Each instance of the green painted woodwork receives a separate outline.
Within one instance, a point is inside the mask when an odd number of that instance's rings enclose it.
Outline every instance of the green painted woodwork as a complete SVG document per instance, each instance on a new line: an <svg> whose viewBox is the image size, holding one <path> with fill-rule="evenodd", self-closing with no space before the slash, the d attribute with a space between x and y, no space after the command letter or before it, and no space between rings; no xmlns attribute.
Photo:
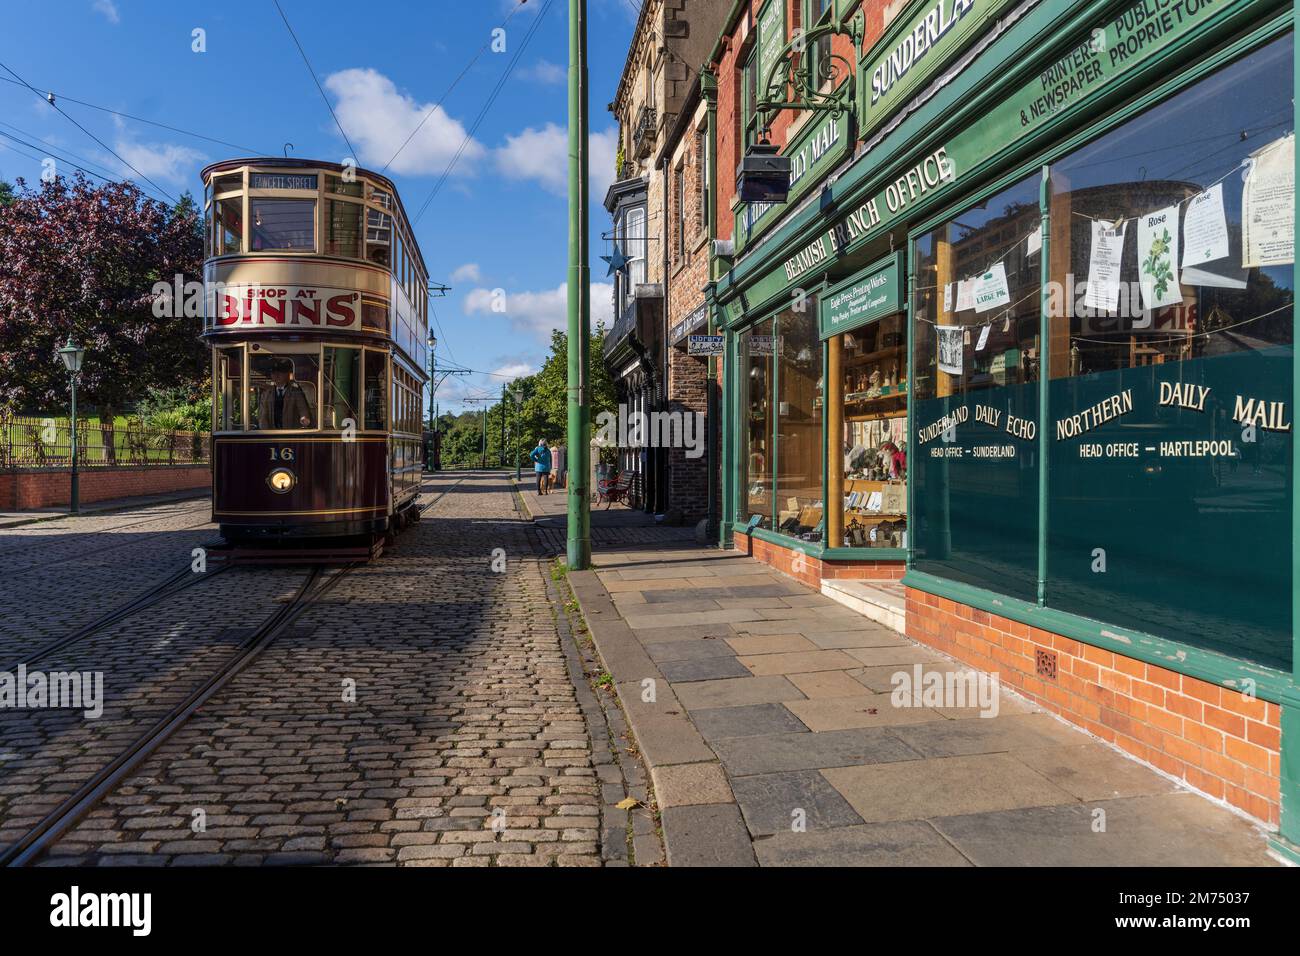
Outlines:
<svg viewBox="0 0 1300 956"><path fill-rule="evenodd" d="M841 283L834 285L821 294L819 302L820 338L825 339L901 310L901 278L903 274L902 250L875 263Z"/></svg>

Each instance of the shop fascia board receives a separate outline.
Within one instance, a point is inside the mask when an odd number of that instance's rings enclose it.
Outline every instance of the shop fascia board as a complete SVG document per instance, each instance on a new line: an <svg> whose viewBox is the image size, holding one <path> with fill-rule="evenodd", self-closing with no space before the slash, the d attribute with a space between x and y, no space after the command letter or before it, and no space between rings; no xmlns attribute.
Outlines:
<svg viewBox="0 0 1300 956"><path fill-rule="evenodd" d="M901 582L905 586L1085 644L1208 682L1236 692L1244 692L1253 685L1255 697L1287 707L1300 706L1300 689L1290 674L1262 665L1253 664L1212 651L1194 647L993 592L968 584L909 568Z"/></svg>
<svg viewBox="0 0 1300 956"><path fill-rule="evenodd" d="M1099 0L1081 8L1065 0L1041 0L961 73L918 108L909 103L898 111L906 117L872 149L862 152L832 186L836 210L852 210L876 195L910 159L916 159L960 134L963 128L1010 98L1023 84L1080 42L1090 25L1108 22L1107 16L1132 5L1133 0ZM959 184L976 185L992 171L1012 164L1058 138L1063 125L1071 129L1111 108L1136 87L1148 86L1170 59L1185 59L1197 55L1253 18L1258 23L1282 4L1260 0L1238 0L1224 4L1213 15L1212 22L1198 35L1161 50L1084 101L1058 114L1008 149L972 170L959 171ZM718 299L723 305L780 268L784 253L819 239L837 219L805 207L768 232L752 256L735 263L719 280ZM930 215L967 193L965 189L943 188L917 201L908 212L872 229L835 253L832 263L897 229L905 234L919 216ZM1021 55L1024 49L1044 50L1045 54L1029 59ZM745 316L756 314L757 299ZM928 85L918 96L925 96L932 87Z"/></svg>

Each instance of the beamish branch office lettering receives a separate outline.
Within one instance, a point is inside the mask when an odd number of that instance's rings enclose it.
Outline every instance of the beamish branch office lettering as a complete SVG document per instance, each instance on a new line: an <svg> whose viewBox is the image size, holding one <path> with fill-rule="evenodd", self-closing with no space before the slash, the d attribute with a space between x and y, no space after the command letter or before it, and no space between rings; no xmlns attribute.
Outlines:
<svg viewBox="0 0 1300 956"><path fill-rule="evenodd" d="M827 258L829 254L825 242L820 237L784 263L784 268L787 282L792 281L801 275L812 269Z"/></svg>
<svg viewBox="0 0 1300 956"><path fill-rule="evenodd" d="M927 56L940 40L975 7L974 0L938 0L917 24L873 70L871 78L871 102L873 106L918 63Z"/></svg>
<svg viewBox="0 0 1300 956"><path fill-rule="evenodd" d="M219 328L265 328L275 330L290 328L322 329L359 331L361 327L359 304L360 293L355 291L291 286L228 286L210 292L209 315L215 317L214 325Z"/></svg>

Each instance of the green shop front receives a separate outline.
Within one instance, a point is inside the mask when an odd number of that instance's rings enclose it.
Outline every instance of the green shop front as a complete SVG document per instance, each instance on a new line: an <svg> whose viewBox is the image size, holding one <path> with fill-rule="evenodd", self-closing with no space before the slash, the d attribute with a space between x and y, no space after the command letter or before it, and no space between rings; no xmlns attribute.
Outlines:
<svg viewBox="0 0 1300 956"><path fill-rule="evenodd" d="M1260 0L1147 0L1087 3L946 1L908 6L857 64L854 128L858 156L820 186L818 200L793 210L719 281L715 298L728 349L723 543L737 534L814 559L828 578L860 565L869 576L896 561L906 590L908 634L975 665L1118 747L1280 829L1274 849L1291 855L1300 836L1300 696L1296 688L1295 559L1294 8Z"/></svg>

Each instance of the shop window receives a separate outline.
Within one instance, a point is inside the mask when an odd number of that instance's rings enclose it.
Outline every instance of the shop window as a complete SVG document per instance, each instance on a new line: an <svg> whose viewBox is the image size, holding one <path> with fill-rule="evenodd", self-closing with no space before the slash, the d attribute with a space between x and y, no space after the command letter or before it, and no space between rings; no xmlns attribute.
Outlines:
<svg viewBox="0 0 1300 956"><path fill-rule="evenodd" d="M360 350L354 348L325 346L323 350L323 384L322 427L333 430L344 430L350 423L354 429L360 427L359 398L361 367Z"/></svg>
<svg viewBox="0 0 1300 956"><path fill-rule="evenodd" d="M249 411L251 425L258 430L312 430L317 428L319 352L315 347L299 347L310 351L290 351L294 347L278 346L274 352L265 348L258 348L249 355Z"/></svg>
<svg viewBox="0 0 1300 956"><path fill-rule="evenodd" d="M772 529L774 516L771 396L775 378L774 369L773 320L766 320L738 337L739 366L747 383L743 386L746 420L746 437L745 490L741 500L741 513L737 516L742 525L758 515L761 519L758 527Z"/></svg>
<svg viewBox="0 0 1300 956"><path fill-rule="evenodd" d="M316 201L308 199L280 199L250 198L250 246L252 251L313 251L315 247L315 223Z"/></svg>
<svg viewBox="0 0 1300 956"><path fill-rule="evenodd" d="M776 531L808 541L820 541L823 536L822 469L823 430L822 425L824 411L822 347L818 333L816 296L809 295L802 298L803 310L787 309L776 320L776 475Z"/></svg>
<svg viewBox="0 0 1300 956"><path fill-rule="evenodd" d="M904 316L899 313L836 336L829 345L839 353L840 381L831 383L831 401L842 402L843 422L839 448L843 458L829 462L832 467L840 467L843 514L842 546L866 548L901 548L906 546L907 516L906 470L907 466L907 394L906 332ZM831 487L832 501L837 490Z"/></svg>
<svg viewBox="0 0 1300 956"><path fill-rule="evenodd" d="M1292 36L1259 49L1050 166L1050 402L1047 602L1050 606L1291 671L1291 551L1294 298Z"/></svg>
<svg viewBox="0 0 1300 956"><path fill-rule="evenodd" d="M962 212L917 241L915 249L913 392L914 439L909 450L913 472L912 527L915 568L1029 600L1037 598L1039 354L1040 308L1040 254L1031 236L1040 232L1039 177L1032 176Z"/></svg>

